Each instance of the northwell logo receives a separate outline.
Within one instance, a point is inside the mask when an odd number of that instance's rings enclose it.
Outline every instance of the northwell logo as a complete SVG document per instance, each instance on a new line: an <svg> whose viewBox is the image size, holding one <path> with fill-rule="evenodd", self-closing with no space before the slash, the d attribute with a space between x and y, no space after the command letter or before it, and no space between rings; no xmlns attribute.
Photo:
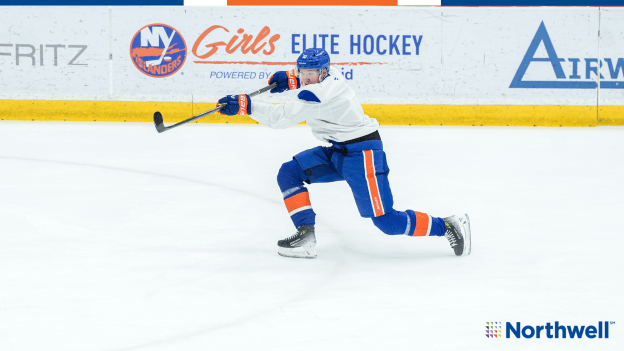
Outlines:
<svg viewBox="0 0 624 351"><path fill-rule="evenodd" d="M624 58L605 58L601 59L595 58L567 58L567 62L571 63L571 74L567 75L561 63L566 61L566 59L558 57L553 44L543 22L542 21L513 79L509 88L533 88L578 89L595 89L599 86L596 81L596 76L600 75L600 89L624 89L624 81L613 81L619 77L624 77ZM532 62L549 62L552 66L553 71L556 81L525 81L523 78L529 67ZM535 54L542 42L548 57L544 58L536 58ZM600 68L603 67L603 61L607 65L610 81L605 81L605 76L600 72ZM581 71L584 65L584 76ZM580 63L583 59L584 63Z"/></svg>
<svg viewBox="0 0 624 351"><path fill-rule="evenodd" d="M502 338L501 333L502 323L500 322L486 322L486 336L489 338Z"/></svg>
<svg viewBox="0 0 624 351"><path fill-rule="evenodd" d="M505 322L505 338L509 339L513 337L518 338L541 338L556 339L563 338L580 339L584 337L589 339L600 338L609 338L609 326L616 323L612 321L600 321L595 325L579 326L561 325L559 321L555 321L553 326L550 322L543 325L533 326L529 325L522 326L520 322L513 324L509 322ZM489 338L501 338L501 334L502 322L486 322L486 336Z"/></svg>

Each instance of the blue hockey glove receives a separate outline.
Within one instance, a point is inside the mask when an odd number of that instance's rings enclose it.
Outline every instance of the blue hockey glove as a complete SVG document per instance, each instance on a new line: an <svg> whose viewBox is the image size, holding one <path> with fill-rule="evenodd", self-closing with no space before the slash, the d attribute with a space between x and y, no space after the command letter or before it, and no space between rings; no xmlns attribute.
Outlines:
<svg viewBox="0 0 624 351"><path fill-rule="evenodd" d="M287 90L295 90L301 87L300 81L297 77L294 69L287 71L279 71L272 75L268 81L269 85L273 83L278 83L277 87L269 91L272 93L281 93Z"/></svg>
<svg viewBox="0 0 624 351"><path fill-rule="evenodd" d="M223 109L219 111L220 114L225 115L231 116L236 115L251 115L251 100L249 95L243 94L238 95L229 95L219 100L217 106L222 103L227 103L228 105Z"/></svg>

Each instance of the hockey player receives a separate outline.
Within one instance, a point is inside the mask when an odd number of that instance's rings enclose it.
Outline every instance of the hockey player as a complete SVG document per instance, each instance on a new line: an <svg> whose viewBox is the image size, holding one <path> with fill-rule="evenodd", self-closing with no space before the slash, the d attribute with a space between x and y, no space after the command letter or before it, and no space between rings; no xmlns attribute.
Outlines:
<svg viewBox="0 0 624 351"><path fill-rule="evenodd" d="M410 236L445 236L457 256L469 255L472 247L469 216L440 218L412 210L400 211L393 210L393 198L388 179L389 170L380 135L378 131L379 123L365 114L354 92L346 83L339 70L330 66L330 58L326 50L313 48L304 51L297 60L296 69L277 72L269 79L269 84L279 83L270 93L281 93L288 90L300 90L288 103L276 105L252 101L248 95L230 95L218 101L229 105L220 113L228 115L248 115L253 119L271 128L287 128L304 121L311 127L313 135L318 139L331 144L331 146L320 146L299 153L281 166L277 178L287 210L297 230L295 234L278 242L278 253L285 257L316 258L315 215L310 202L308 191L304 184L332 182L345 180L351 189L361 216L372 219L375 226L388 235L404 234Z"/></svg>

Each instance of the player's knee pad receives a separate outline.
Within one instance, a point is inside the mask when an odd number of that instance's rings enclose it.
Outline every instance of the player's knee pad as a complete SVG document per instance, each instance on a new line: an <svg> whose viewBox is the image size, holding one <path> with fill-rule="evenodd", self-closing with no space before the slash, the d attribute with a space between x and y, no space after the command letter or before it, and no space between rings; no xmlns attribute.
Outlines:
<svg viewBox="0 0 624 351"><path fill-rule="evenodd" d="M283 163L278 173L277 177L277 181L280 188L282 192L286 191L290 189L303 186L303 182L305 179L305 174L303 170L297 161L293 159L293 160Z"/></svg>
<svg viewBox="0 0 624 351"><path fill-rule="evenodd" d="M374 225L381 230L384 234L392 235L405 234L407 226L407 215L405 212L401 212L394 210L382 216L372 218Z"/></svg>

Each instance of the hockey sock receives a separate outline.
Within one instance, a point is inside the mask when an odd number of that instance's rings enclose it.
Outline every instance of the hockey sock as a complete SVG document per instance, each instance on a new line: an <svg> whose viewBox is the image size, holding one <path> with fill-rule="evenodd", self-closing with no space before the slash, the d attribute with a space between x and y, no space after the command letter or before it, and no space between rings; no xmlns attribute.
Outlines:
<svg viewBox="0 0 624 351"><path fill-rule="evenodd" d="M408 220L407 213L394 210L381 216L372 218L374 225L386 234L391 235L406 234L406 228Z"/></svg>
<svg viewBox="0 0 624 351"><path fill-rule="evenodd" d="M304 186L304 180L307 178L302 168L296 160L292 160L283 164L277 176L278 185L280 186L286 207L296 228L302 225L315 225L315 214L311 206L308 190Z"/></svg>
<svg viewBox="0 0 624 351"><path fill-rule="evenodd" d="M412 211L411 209L406 211L409 221L409 228L406 235L415 236L442 236L445 234L446 230L443 219L438 217L432 217L425 213Z"/></svg>
<svg viewBox="0 0 624 351"><path fill-rule="evenodd" d="M315 225L315 214L312 209L307 189L304 191L288 197L284 199L285 204L290 216L292 221L296 228L303 224L311 225Z"/></svg>

